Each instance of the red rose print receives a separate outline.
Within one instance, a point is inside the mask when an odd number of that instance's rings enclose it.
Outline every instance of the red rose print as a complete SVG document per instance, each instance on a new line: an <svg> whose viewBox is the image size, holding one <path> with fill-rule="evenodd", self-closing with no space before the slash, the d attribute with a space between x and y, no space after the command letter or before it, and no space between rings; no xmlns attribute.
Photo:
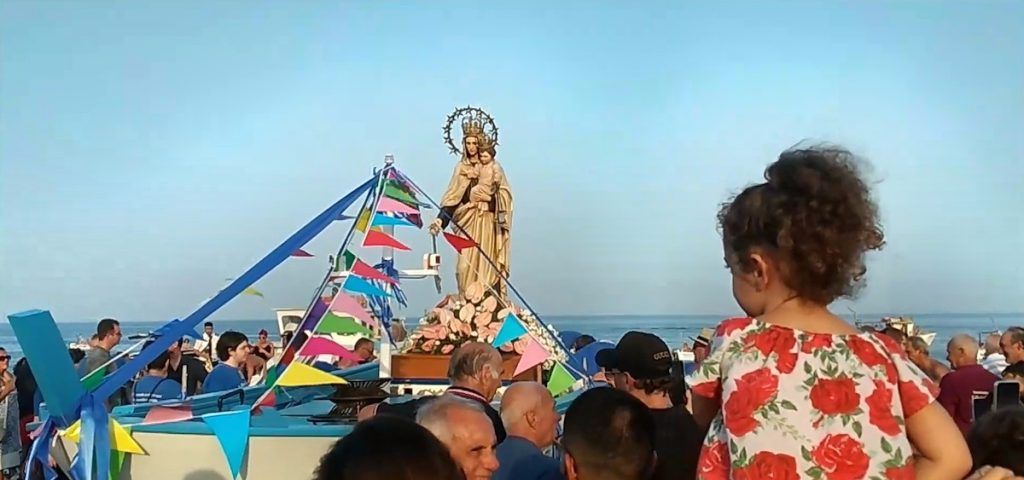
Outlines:
<svg viewBox="0 0 1024 480"><path fill-rule="evenodd" d="M729 396L723 406L723 419L727 430L733 437L739 437L754 431L760 424L758 420L754 418L754 413L776 395L778 390L778 378L772 374L768 368L763 368L747 373L736 380L736 388Z"/></svg>
<svg viewBox="0 0 1024 480"><path fill-rule="evenodd" d="M861 399L856 390L856 385L852 379L847 377L833 379L819 379L810 390L809 397L814 408L826 415L837 415L853 413L858 408Z"/></svg>
<svg viewBox="0 0 1024 480"><path fill-rule="evenodd" d="M717 441L710 445L705 445L702 449L698 465L698 477L707 480L725 480L729 478L730 466L729 452L725 443Z"/></svg>
<svg viewBox="0 0 1024 480"><path fill-rule="evenodd" d="M916 476L912 461L900 467L890 467L886 469L885 474L886 478L890 480L915 480Z"/></svg>
<svg viewBox="0 0 1024 480"><path fill-rule="evenodd" d="M846 338L846 344L854 354L866 365L870 367L881 366L892 362L886 355L879 351L879 347L873 343L856 336L852 336Z"/></svg>
<svg viewBox="0 0 1024 480"><path fill-rule="evenodd" d="M830 348L832 345L832 340L831 335L810 333L804 340L801 346L801 351L806 354L810 354L819 349L826 348Z"/></svg>
<svg viewBox="0 0 1024 480"><path fill-rule="evenodd" d="M875 390L866 398L866 402L869 412L869 422L887 435L894 436L901 433L901 429L892 411L892 393L888 386L883 381L874 380Z"/></svg>
<svg viewBox="0 0 1024 480"><path fill-rule="evenodd" d="M743 318L733 318L725 320L719 324L715 334L717 336L727 336L735 331L745 329L752 323L753 319L748 317Z"/></svg>
<svg viewBox="0 0 1024 480"><path fill-rule="evenodd" d="M903 346L890 336L880 333L875 333L875 337L881 341L891 355L892 354L897 355L905 353Z"/></svg>
<svg viewBox="0 0 1024 480"><path fill-rule="evenodd" d="M777 353L777 361L776 366L781 374L791 373L795 367L797 356L794 350L796 339L792 330L770 326L767 329L747 335L744 340L745 346L755 348L766 357L773 353Z"/></svg>
<svg viewBox="0 0 1024 480"><path fill-rule="evenodd" d="M899 391L900 399L903 409L904 418L910 418L919 411L929 405L932 401L928 394L922 391L920 387L913 382L907 381L899 381Z"/></svg>
<svg viewBox="0 0 1024 480"><path fill-rule="evenodd" d="M718 398L721 393L721 383L718 381L708 381L696 385L692 387L692 392L696 395L708 398Z"/></svg>
<svg viewBox="0 0 1024 480"><path fill-rule="evenodd" d="M861 479L865 476L871 459L865 452L861 443L847 434L830 435L826 436L823 440L812 452L813 461L824 471L827 480L848 480Z"/></svg>
<svg viewBox="0 0 1024 480"><path fill-rule="evenodd" d="M733 473L733 480L798 480L796 461L794 457L787 455L761 451L754 455L747 466L737 469Z"/></svg>

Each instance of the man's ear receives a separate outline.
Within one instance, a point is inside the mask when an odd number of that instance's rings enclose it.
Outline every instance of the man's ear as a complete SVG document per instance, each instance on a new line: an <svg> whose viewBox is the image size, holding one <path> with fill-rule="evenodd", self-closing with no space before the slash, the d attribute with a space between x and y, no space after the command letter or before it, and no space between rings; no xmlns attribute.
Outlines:
<svg viewBox="0 0 1024 480"><path fill-rule="evenodd" d="M576 467L575 461L572 457L568 452L563 452L563 462L566 478L568 480L574 480L578 479L578 473Z"/></svg>
<svg viewBox="0 0 1024 480"><path fill-rule="evenodd" d="M533 429L537 429L537 414L533 411L529 411L524 414L524 418L529 426Z"/></svg>

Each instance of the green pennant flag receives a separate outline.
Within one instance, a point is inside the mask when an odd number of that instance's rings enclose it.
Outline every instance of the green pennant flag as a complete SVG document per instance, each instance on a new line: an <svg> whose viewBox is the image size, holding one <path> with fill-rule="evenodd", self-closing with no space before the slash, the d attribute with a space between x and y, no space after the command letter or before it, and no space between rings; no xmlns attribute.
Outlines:
<svg viewBox="0 0 1024 480"><path fill-rule="evenodd" d="M418 207L419 203L412 194L401 188L393 181L389 181L385 184L384 193L385 196L409 205Z"/></svg>
<svg viewBox="0 0 1024 480"><path fill-rule="evenodd" d="M335 263L334 270L337 272L346 271L350 271L354 265L356 263L357 259L356 255L348 250L345 250L342 254L335 259Z"/></svg>
<svg viewBox="0 0 1024 480"><path fill-rule="evenodd" d="M319 323L316 328L316 333L358 334L362 334L373 337L373 332L366 327L360 324L352 317L344 317L336 315L332 312L328 312Z"/></svg>
<svg viewBox="0 0 1024 480"><path fill-rule="evenodd" d="M122 467L126 456L126 452L119 451L111 448L109 470L110 480L118 480L120 477ZM129 426L124 426L125 430L130 434L131 431Z"/></svg>
<svg viewBox="0 0 1024 480"><path fill-rule="evenodd" d="M278 370L283 367L279 364L267 370L267 375L265 385L275 385L276 381L279 376Z"/></svg>
<svg viewBox="0 0 1024 480"><path fill-rule="evenodd" d="M575 379L569 371L563 366L561 362L557 362L547 383L547 387L553 396L557 396L569 389L575 382Z"/></svg>
<svg viewBox="0 0 1024 480"><path fill-rule="evenodd" d="M82 378L80 381L83 387L87 391L92 391L101 383L105 376L106 368L102 368Z"/></svg>

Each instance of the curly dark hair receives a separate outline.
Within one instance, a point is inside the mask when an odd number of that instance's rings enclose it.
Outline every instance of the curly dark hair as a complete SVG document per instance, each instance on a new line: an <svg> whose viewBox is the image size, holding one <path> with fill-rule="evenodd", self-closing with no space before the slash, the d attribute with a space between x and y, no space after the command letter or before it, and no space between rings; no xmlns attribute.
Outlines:
<svg viewBox="0 0 1024 480"><path fill-rule="evenodd" d="M967 442L976 468L983 466L997 466L1012 470L1015 475L1024 475L1024 457L1021 453L1024 449L1024 407L1012 407L988 413L976 420L967 437Z"/></svg>
<svg viewBox="0 0 1024 480"><path fill-rule="evenodd" d="M750 186L721 207L718 219L727 257L745 271L750 270L749 255L753 249L760 249L777 261L783 282L800 297L821 304L828 304L838 298L854 296L862 285L866 269L864 259L865 251L882 249L884 238L876 206L858 168L861 161L845 149L831 146L815 146L807 148L793 148L782 153L777 161L767 167L764 175L766 182Z"/></svg>

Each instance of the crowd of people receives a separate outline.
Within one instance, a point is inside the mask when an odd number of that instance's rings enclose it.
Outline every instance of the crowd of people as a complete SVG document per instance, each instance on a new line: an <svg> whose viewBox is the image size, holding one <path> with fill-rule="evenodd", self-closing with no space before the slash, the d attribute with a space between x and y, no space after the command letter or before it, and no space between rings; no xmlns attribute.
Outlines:
<svg viewBox="0 0 1024 480"><path fill-rule="evenodd" d="M547 387L537 382L515 382L502 391L502 355L488 343L468 342L453 351L448 370L449 387L442 395L368 406L359 412L357 426L326 453L314 473L316 480L525 480L798 479L835 480L893 478L998 480L1024 477L1024 407L1017 403L990 402L1002 381L1024 382L1024 328L1015 327L979 342L969 335L955 335L946 346L946 364L930 356L927 341L898 331L858 329L827 309L834 300L855 295L866 277L865 254L885 244L877 208L859 171L859 159L837 147L789 149L765 170L765 181L748 187L721 208L718 219L733 295L744 316L723 321L715 330L703 333L694 346L694 365L681 366L663 340L650 333L630 331L614 345L603 345L584 335L574 340L572 350L586 358L584 372L599 382L573 397L563 416ZM214 364L210 370L182 355L180 341L153 361L125 398L144 403L237 388L253 375L274 350L262 333L254 346L238 331L215 335L210 324L196 348ZM100 368L117 368L110 352L122 338L117 321L101 320L95 347L76 363L82 377ZM0 402L12 398L14 378L6 370L10 358L0 351ZM5 479L18 473L7 466L9 426L0 440L0 465ZM362 358L373 358L372 344L356 346Z"/></svg>
<svg viewBox="0 0 1024 480"><path fill-rule="evenodd" d="M790 149L766 169L765 181L748 187L721 208L718 219L734 297L745 316L726 320L694 347L695 364L685 378L664 342L652 334L630 331L615 346L596 353L597 377L607 382L575 396L564 415L560 439L553 399L539 383L513 383L502 396L498 411L492 405L501 382L501 355L487 345L468 342L454 352L449 370L451 388L439 397L367 407L359 414L359 425L324 456L316 473L317 480L440 479L726 479L855 479L859 478L1000 479L1024 477L1024 409L1019 403L986 411L974 407L990 397L998 379L1024 380L1024 329L1013 328L981 345L968 335L955 335L947 346L948 366L930 357L924 340L855 327L826 308L835 300L856 294L866 277L865 254L885 245L877 209L854 156L836 147ZM402 462L391 462L398 436L417 439L417 448L403 447Z"/></svg>

